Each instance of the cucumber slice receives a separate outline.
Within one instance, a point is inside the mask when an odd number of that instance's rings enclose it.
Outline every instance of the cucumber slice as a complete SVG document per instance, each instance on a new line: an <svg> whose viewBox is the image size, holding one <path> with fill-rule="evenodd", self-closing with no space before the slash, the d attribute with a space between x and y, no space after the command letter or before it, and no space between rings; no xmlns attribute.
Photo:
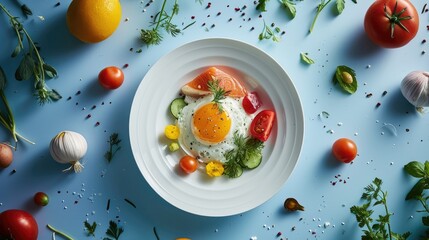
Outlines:
<svg viewBox="0 0 429 240"><path fill-rule="evenodd" d="M177 119L178 119L180 111L187 105L183 98L177 98L173 100L170 105L170 111L173 116Z"/></svg>
<svg viewBox="0 0 429 240"><path fill-rule="evenodd" d="M240 161L241 165L249 169L253 169L259 166L262 161L262 155L261 151L257 151L253 152L248 154L247 153L245 158Z"/></svg>
<svg viewBox="0 0 429 240"><path fill-rule="evenodd" d="M234 175L228 176L232 178L237 178L241 176L243 172L243 170L241 166L239 165L237 165L236 170Z"/></svg>

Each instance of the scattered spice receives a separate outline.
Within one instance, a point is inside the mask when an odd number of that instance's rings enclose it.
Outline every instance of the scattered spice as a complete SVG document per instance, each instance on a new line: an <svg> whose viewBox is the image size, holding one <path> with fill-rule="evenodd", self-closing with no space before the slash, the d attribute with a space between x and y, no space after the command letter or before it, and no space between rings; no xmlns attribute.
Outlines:
<svg viewBox="0 0 429 240"><path fill-rule="evenodd" d="M381 106L381 103L379 102L378 101L375 107L378 108Z"/></svg>
<svg viewBox="0 0 429 240"><path fill-rule="evenodd" d="M157 232L155 227L153 227L153 231L155 236L157 240L161 240L160 239Z"/></svg>
<svg viewBox="0 0 429 240"><path fill-rule="evenodd" d="M422 14L426 11L427 3L425 3L423 7L421 12Z"/></svg>
<svg viewBox="0 0 429 240"><path fill-rule="evenodd" d="M365 96L368 98L372 97L374 95L371 93L369 93Z"/></svg>
<svg viewBox="0 0 429 240"><path fill-rule="evenodd" d="M108 212L110 208L110 201L112 200L108 199L106 209Z"/></svg>
<svg viewBox="0 0 429 240"><path fill-rule="evenodd" d="M99 126L100 124L101 123L97 121L95 124L95 126Z"/></svg>
<svg viewBox="0 0 429 240"><path fill-rule="evenodd" d="M387 91L383 91L382 96L385 96L387 93Z"/></svg>
<svg viewBox="0 0 429 240"><path fill-rule="evenodd" d="M131 201L126 198L124 198L124 201L131 205L132 207L136 208L136 205Z"/></svg>
<svg viewBox="0 0 429 240"><path fill-rule="evenodd" d="M60 2L58 2L53 6L56 7L60 6Z"/></svg>

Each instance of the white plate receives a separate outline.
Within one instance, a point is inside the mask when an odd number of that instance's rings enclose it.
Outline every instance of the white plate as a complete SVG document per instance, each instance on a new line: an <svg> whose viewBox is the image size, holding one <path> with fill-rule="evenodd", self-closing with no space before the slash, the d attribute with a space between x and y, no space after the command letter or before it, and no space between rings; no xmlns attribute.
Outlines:
<svg viewBox="0 0 429 240"><path fill-rule="evenodd" d="M191 213L204 216L225 216L239 214L261 205L279 191L286 181L297 163L303 142L304 124L302 107L296 90L290 78L280 65L264 52L253 46L235 40L220 38L214 38L194 41L179 47L163 57L150 69L140 84L135 95L131 108L129 129L131 147L137 164L142 174L151 187L165 200L178 208ZM163 134L165 126L175 121L169 113L169 103L178 95L180 87L210 66L216 66L242 80L250 91L256 90L262 100L264 108L271 108L276 110L276 122L269 140L265 144L263 161L259 167L253 170L244 172L242 176L236 179L230 179L226 177L210 178L201 170L189 175L185 175L176 167L181 153L171 154L168 150L168 143Z"/></svg>

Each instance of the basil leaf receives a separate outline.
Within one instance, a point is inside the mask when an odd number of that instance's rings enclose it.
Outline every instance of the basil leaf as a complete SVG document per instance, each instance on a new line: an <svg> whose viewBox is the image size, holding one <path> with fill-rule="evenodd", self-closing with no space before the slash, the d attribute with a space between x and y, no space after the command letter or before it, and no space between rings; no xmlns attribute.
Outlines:
<svg viewBox="0 0 429 240"><path fill-rule="evenodd" d="M7 79L6 81L6 76L4 72L4 71L0 65L0 92L2 89L3 91L6 85Z"/></svg>
<svg viewBox="0 0 429 240"><path fill-rule="evenodd" d="M20 81L22 80L26 80L32 77L33 75L33 69L35 68L35 64L33 59L32 58L29 54L26 54L22 60L15 73L15 78Z"/></svg>
<svg viewBox="0 0 429 240"><path fill-rule="evenodd" d="M355 93L357 91L358 85L355 72L353 69L344 65L343 65L336 67L336 71L333 80L334 84L339 83L340 87L345 91L351 94ZM348 79L344 76L348 74L351 79Z"/></svg>
<svg viewBox="0 0 429 240"><path fill-rule="evenodd" d="M296 12L295 3L290 0L281 0L282 5L287 9L293 19L296 15Z"/></svg>
<svg viewBox="0 0 429 240"><path fill-rule="evenodd" d="M336 8L338 12L338 14L341 14L343 11L345 7L345 0L336 0Z"/></svg>
<svg viewBox="0 0 429 240"><path fill-rule="evenodd" d="M300 53L301 59L302 61L308 64L314 64L315 62L314 60L309 57L307 53Z"/></svg>
<svg viewBox="0 0 429 240"><path fill-rule="evenodd" d="M410 162L404 166L404 170L410 175L417 178L421 178L425 176L425 165L422 163L417 161L413 161L411 162Z"/></svg>
<svg viewBox="0 0 429 240"><path fill-rule="evenodd" d="M55 68L45 63L44 62L43 67L45 72L47 76L50 76L48 77L53 78L57 76L57 72Z"/></svg>
<svg viewBox="0 0 429 240"><path fill-rule="evenodd" d="M406 197L406 200L414 199L418 199L418 197L422 196L423 191L428 187L428 184L426 179L422 178L417 182L409 192Z"/></svg>

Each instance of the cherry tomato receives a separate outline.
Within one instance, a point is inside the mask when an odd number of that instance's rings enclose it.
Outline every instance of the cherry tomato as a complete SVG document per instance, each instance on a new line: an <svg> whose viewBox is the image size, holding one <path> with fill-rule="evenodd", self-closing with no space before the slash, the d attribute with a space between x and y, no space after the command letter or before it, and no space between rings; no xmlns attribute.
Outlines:
<svg viewBox="0 0 429 240"><path fill-rule="evenodd" d="M245 113L251 114L255 113L257 110L261 105L262 104L256 92L250 92L252 93L248 93L243 99L242 103L243 109L247 112Z"/></svg>
<svg viewBox="0 0 429 240"><path fill-rule="evenodd" d="M119 68L114 66L109 66L100 71L98 78L99 82L104 88L113 90L119 88L122 84L124 80L124 75L123 71Z"/></svg>
<svg viewBox="0 0 429 240"><path fill-rule="evenodd" d="M38 192L34 195L33 199L36 204L36 205L41 206L46 206L49 202L49 198L47 194L42 192Z"/></svg>
<svg viewBox="0 0 429 240"><path fill-rule="evenodd" d="M382 47L389 48L396 48L404 46L414 38L418 32L419 22L419 16L417 10L409 0L376 0L367 10L364 20L364 25L365 31L368 36L373 42Z"/></svg>
<svg viewBox="0 0 429 240"><path fill-rule="evenodd" d="M23 210L12 209L4 211L0 215L0 239L28 240L37 240L38 234L38 225L36 221L33 216L29 213Z"/></svg>
<svg viewBox="0 0 429 240"><path fill-rule="evenodd" d="M275 118L275 112L271 110L264 110L260 112L259 112L252 121L251 125L250 126L250 132L251 136L262 141L266 141L268 138L271 132Z"/></svg>
<svg viewBox="0 0 429 240"><path fill-rule="evenodd" d="M187 155L183 157L180 160L179 164L181 169L186 173L192 173L196 171L198 167L198 160L194 157Z"/></svg>
<svg viewBox="0 0 429 240"><path fill-rule="evenodd" d="M332 148L332 152L335 158L340 161L346 163L350 163L356 157L357 153L357 147L354 141L351 140L347 138L341 138L337 140L333 144Z"/></svg>

